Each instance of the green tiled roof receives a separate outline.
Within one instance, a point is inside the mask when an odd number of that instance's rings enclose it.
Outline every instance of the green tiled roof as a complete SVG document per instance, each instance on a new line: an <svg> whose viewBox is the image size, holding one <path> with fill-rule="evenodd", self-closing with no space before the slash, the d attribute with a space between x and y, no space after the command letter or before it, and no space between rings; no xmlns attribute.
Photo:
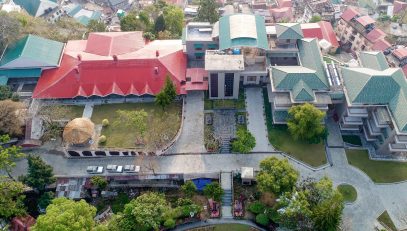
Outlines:
<svg viewBox="0 0 407 231"><path fill-rule="evenodd" d="M235 47L255 47L260 48L265 50L268 49L268 45L264 19L261 15L250 15L254 17L257 35L257 38L240 37L231 39L231 31L230 20L230 16L243 15L245 14L235 14L233 15L229 15L221 17L219 21L219 46L220 50L223 50Z"/></svg>
<svg viewBox="0 0 407 231"><path fill-rule="evenodd" d="M276 23L276 28L277 38L280 39L301 39L304 37L299 23L278 23L277 25Z"/></svg>
<svg viewBox="0 0 407 231"><path fill-rule="evenodd" d="M14 3L21 6L24 9L32 16L37 17L35 16L40 16L44 13L42 12L37 12L41 9L42 10L44 10L49 7L54 8L58 6L58 5L55 0L14 0ZM41 8L41 4L45 4L42 6Z"/></svg>
<svg viewBox="0 0 407 231"><path fill-rule="evenodd" d="M346 94L351 104L376 105L388 105L389 108L400 131L407 132L407 83L404 74L400 68L389 68L382 70L377 70L364 67L360 68L342 68L342 74L346 90ZM383 55L381 52L377 57L381 59ZM377 63L381 61L378 59Z"/></svg>
<svg viewBox="0 0 407 231"><path fill-rule="evenodd" d="M9 78L16 78L33 77L37 77L37 78L41 76L41 69L39 68L34 68L32 69L8 69L0 70L0 76L5 76Z"/></svg>
<svg viewBox="0 0 407 231"><path fill-rule="evenodd" d="M63 43L43 38L33 35L28 35L7 48L0 62L0 68L5 65L10 63L20 58L24 58L24 61L31 60L36 63L41 63L42 66L58 66L60 58L64 45Z"/></svg>
<svg viewBox="0 0 407 231"><path fill-rule="evenodd" d="M360 53L359 57L363 67L370 68L376 70L384 70L388 68L389 68L389 66L384 56L379 54L381 54L381 52L363 52L361 53Z"/></svg>
<svg viewBox="0 0 407 231"><path fill-rule="evenodd" d="M295 100L296 101L313 101L314 99L313 93L312 91L307 84L305 84L303 80L299 80L295 85L292 91L293 97Z"/></svg>
<svg viewBox="0 0 407 231"><path fill-rule="evenodd" d="M311 101L315 99L312 91L320 91L329 90L329 84L325 74L321 56L320 55L320 51L316 39L303 39L298 41L299 55L302 66L273 66L271 72L271 76L273 80L274 89L291 91L294 101Z"/></svg>

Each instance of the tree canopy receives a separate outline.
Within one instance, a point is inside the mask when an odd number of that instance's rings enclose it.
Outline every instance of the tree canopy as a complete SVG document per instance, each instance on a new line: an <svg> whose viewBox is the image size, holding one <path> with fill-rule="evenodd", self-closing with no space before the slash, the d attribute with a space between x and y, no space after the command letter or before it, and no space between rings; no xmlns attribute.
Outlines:
<svg viewBox="0 0 407 231"><path fill-rule="evenodd" d="M163 13L165 24L165 29L171 33L175 38L179 38L181 37L184 23L184 14L181 8L171 5L165 8Z"/></svg>
<svg viewBox="0 0 407 231"><path fill-rule="evenodd" d="M53 175L53 168L42 160L40 156L35 156L29 155L27 159L28 161L28 173L27 175L23 177L23 182L29 186L40 191L41 191L45 190L46 186L55 182L56 180L54 176Z"/></svg>
<svg viewBox="0 0 407 231"><path fill-rule="evenodd" d="M108 183L106 179L104 177L100 176L92 176L91 180L91 184L99 189L105 189L107 187Z"/></svg>
<svg viewBox="0 0 407 231"><path fill-rule="evenodd" d="M203 191L204 195L215 200L216 201L220 201L222 196L223 196L224 192L224 191L221 187L218 182L212 182L211 184L207 184L204 188Z"/></svg>
<svg viewBox="0 0 407 231"><path fill-rule="evenodd" d="M0 217L7 218L11 218L15 216L20 216L25 214L26 210L23 202L25 197L23 194L25 186L20 182L15 181L0 176Z"/></svg>
<svg viewBox="0 0 407 231"><path fill-rule="evenodd" d="M121 30L124 31L144 31L146 30L148 25L147 25L140 19L139 15L137 15L134 13L129 13L129 14L123 17L120 21Z"/></svg>
<svg viewBox="0 0 407 231"><path fill-rule="evenodd" d="M106 26L104 22L103 24L103 22L92 19L93 20L90 20L87 26L88 32L88 33L95 32L105 32L106 30Z"/></svg>
<svg viewBox="0 0 407 231"><path fill-rule="evenodd" d="M294 106L290 108L289 113L289 118L287 122L288 128L290 132L294 139L299 140L304 140L309 142L318 143L321 141L319 140L326 138L327 132L325 127L322 122L325 116L325 112L318 109L313 105L306 102L305 104Z"/></svg>
<svg viewBox="0 0 407 231"><path fill-rule="evenodd" d="M18 136L23 134L23 131L22 126L24 125L26 114L26 109L23 103L17 102L15 102L11 100L3 100L1 101L0 102L0 133L4 133L13 136L15 135Z"/></svg>
<svg viewBox="0 0 407 231"><path fill-rule="evenodd" d="M164 221L164 214L171 209L165 198L163 194L153 192L149 192L142 195L133 200L126 204L124 209L123 214L118 220L117 225L119 230L138 231L142 231L157 230L160 226L162 221Z"/></svg>
<svg viewBox="0 0 407 231"><path fill-rule="evenodd" d="M270 192L277 195L287 192L291 191L295 185L297 181L299 174L290 164L287 159L279 159L275 157L271 157L265 159L260 162L260 171L256 177L259 191L264 192Z"/></svg>
<svg viewBox="0 0 407 231"><path fill-rule="evenodd" d="M167 74L164 87L161 90L156 96L155 101L155 103L163 108L163 109L172 103L175 99L177 94L176 92L176 88L170 77Z"/></svg>
<svg viewBox="0 0 407 231"><path fill-rule="evenodd" d="M215 0L200 0L199 2L198 13L196 19L197 21L204 22L209 22L212 24L219 20L218 6Z"/></svg>
<svg viewBox="0 0 407 231"><path fill-rule="evenodd" d="M321 16L317 15L313 15L315 16L312 16L309 22L311 23L315 23L321 21L322 20Z"/></svg>
<svg viewBox="0 0 407 231"><path fill-rule="evenodd" d="M246 129L240 128L242 129L238 129L237 133L237 137L232 143L232 151L234 152L243 153L247 153L249 152L255 147L256 143L255 137Z"/></svg>
<svg viewBox="0 0 407 231"><path fill-rule="evenodd" d="M185 196L189 197L190 198L196 193L197 189L197 188L194 183L190 180L186 181L181 187L181 189Z"/></svg>
<svg viewBox="0 0 407 231"><path fill-rule="evenodd" d="M1 12L0 13L0 26L1 24L0 31L0 50L3 51L3 50L6 46L15 42L19 38L21 30L21 26L19 21L15 18L12 17L7 13L3 11Z"/></svg>
<svg viewBox="0 0 407 231"><path fill-rule="evenodd" d="M72 200L65 198L57 198L51 201L53 202L46 208L46 214L39 216L35 225L30 229L33 231L53 231L57 230L72 231L82 230L83 231L90 231L94 229L95 225L94 217L96 214L96 208L90 205L86 201L82 200L76 202Z"/></svg>
<svg viewBox="0 0 407 231"><path fill-rule="evenodd" d="M16 165L15 161L18 159L25 157L25 156L26 155L21 152L21 148L14 145L10 147L4 147L0 144L0 170L2 170L6 172L11 179L13 179L11 175L12 170ZM4 143L8 142L10 138L7 136L1 136L2 140Z"/></svg>

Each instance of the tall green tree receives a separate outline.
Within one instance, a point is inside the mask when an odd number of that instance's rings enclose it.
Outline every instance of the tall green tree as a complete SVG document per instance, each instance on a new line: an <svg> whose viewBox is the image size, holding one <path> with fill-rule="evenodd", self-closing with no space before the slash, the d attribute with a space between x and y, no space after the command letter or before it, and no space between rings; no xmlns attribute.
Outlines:
<svg viewBox="0 0 407 231"><path fill-rule="evenodd" d="M281 196L279 202L279 206L283 206L279 210L280 216L279 220L284 226L290 229L297 230L312 230L313 226L312 219L311 220L312 213L309 202L308 203L306 192L304 191L294 191L292 192L288 192Z"/></svg>
<svg viewBox="0 0 407 231"><path fill-rule="evenodd" d="M129 203L125 205L125 208L122 215L115 221L119 230L134 231L141 231L158 230L161 224L165 220L163 215L171 209L163 194L153 192L149 192L142 195L133 200Z"/></svg>
<svg viewBox="0 0 407 231"><path fill-rule="evenodd" d="M218 6L215 0L200 0L199 2L198 13L196 19L197 21L214 23L219 20Z"/></svg>
<svg viewBox="0 0 407 231"><path fill-rule="evenodd" d="M296 184L299 174L288 161L287 159L279 159L275 157L271 157L265 159L260 162L260 170L256 177L259 191L264 192L270 192L276 195L279 195L285 192L291 192Z"/></svg>
<svg viewBox="0 0 407 231"><path fill-rule="evenodd" d="M317 205L313 212L314 226L314 230L321 231L334 231L338 230L342 217L342 213L344 208L343 197L337 190L333 193L332 197L322 201L321 203Z"/></svg>
<svg viewBox="0 0 407 231"><path fill-rule="evenodd" d="M154 23L154 31L157 36L158 34L158 32L166 30L165 29L165 20L163 15L161 14L162 15L158 16Z"/></svg>
<svg viewBox="0 0 407 231"><path fill-rule="evenodd" d="M121 30L124 31L144 31L148 28L142 20L140 20L139 16L133 13L130 13L122 18L120 21Z"/></svg>
<svg viewBox="0 0 407 231"><path fill-rule="evenodd" d="M250 152L255 146L256 145L256 141L254 136L246 129L240 128L242 129L238 129L237 133L237 137L232 143L232 150L233 152L246 153Z"/></svg>
<svg viewBox="0 0 407 231"><path fill-rule="evenodd" d="M50 192L44 192L40 197L38 201L38 207L45 210L48 206L48 205L52 203L52 201L55 197L55 195L54 193L49 191Z"/></svg>
<svg viewBox="0 0 407 231"><path fill-rule="evenodd" d="M177 95L176 90L176 88L174 84L170 78L167 74L164 87L161 90L156 96L155 100L156 104L162 107L163 109L172 103L175 99Z"/></svg>
<svg viewBox="0 0 407 231"><path fill-rule="evenodd" d="M10 179L13 179L11 172L16 165L15 161L21 158L26 157L24 156L26 155L21 152L21 148L16 146L7 147L7 148L0 145L0 170L5 171L8 175ZM2 136L2 141L4 142L8 142L10 138L8 137Z"/></svg>
<svg viewBox="0 0 407 231"><path fill-rule="evenodd" d="M37 156L29 155L27 159L28 161L28 173L27 175L23 177L23 182L27 185L41 192L45 190L46 186L51 184L55 182L57 180L56 179L53 174L53 168L42 160L40 156Z"/></svg>
<svg viewBox="0 0 407 231"><path fill-rule="evenodd" d="M184 24L184 14L181 8L174 6L170 6L166 7L163 13L164 17L165 25L165 29L167 30L173 35L179 38L181 37Z"/></svg>
<svg viewBox="0 0 407 231"><path fill-rule="evenodd" d="M105 189L107 187L108 183L106 179L104 177L100 176L92 176L91 180L91 184L99 189Z"/></svg>
<svg viewBox="0 0 407 231"><path fill-rule="evenodd" d="M57 198L51 201L53 202L46 208L46 214L39 216L35 225L30 229L33 231L53 231L57 230L72 231L76 231L80 230L85 231L89 231L94 230L95 224L94 218L96 214L96 208L90 205L83 200L77 201L78 202L65 198Z"/></svg>
<svg viewBox="0 0 407 231"><path fill-rule="evenodd" d="M105 32L106 30L106 24L100 21L92 19L93 20L90 20L87 26L88 32L88 33L95 32Z"/></svg>
<svg viewBox="0 0 407 231"><path fill-rule="evenodd" d="M299 140L304 140L309 142L318 143L322 139L326 138L327 132L325 127L323 123L322 123L326 113L318 109L313 105L305 102L305 104L294 106L289 109L289 118L287 122L288 128L290 132L294 139Z"/></svg>
<svg viewBox="0 0 407 231"><path fill-rule="evenodd" d="M11 218L15 216L20 216L25 214L26 210L24 204L24 199L25 197L23 193L25 187L22 183L11 180L4 177L0 177L0 217L5 218Z"/></svg>
<svg viewBox="0 0 407 231"><path fill-rule="evenodd" d="M224 192L224 190L223 190L218 182L213 182L211 183L206 185L203 190L204 195L215 200L216 201L220 201L222 196L223 196Z"/></svg>
<svg viewBox="0 0 407 231"><path fill-rule="evenodd" d="M194 183L190 180L186 181L181 187L181 189L185 196L189 197L190 198L196 193L197 189L197 188Z"/></svg>

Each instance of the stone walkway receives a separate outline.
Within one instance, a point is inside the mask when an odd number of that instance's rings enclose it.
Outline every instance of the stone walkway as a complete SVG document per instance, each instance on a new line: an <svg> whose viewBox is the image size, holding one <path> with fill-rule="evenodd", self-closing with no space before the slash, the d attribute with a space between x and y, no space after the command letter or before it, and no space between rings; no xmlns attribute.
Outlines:
<svg viewBox="0 0 407 231"><path fill-rule="evenodd" d="M264 152L273 151L273 147L269 144L268 137L267 127L265 123L264 109L264 105L262 92L262 88L245 88L246 102L246 110L248 114L248 118L247 119L248 123L247 125L248 129L256 139L256 145L252 152Z"/></svg>
<svg viewBox="0 0 407 231"><path fill-rule="evenodd" d="M221 172L221 180L220 178L221 183L221 187L224 191L224 195L222 197L222 212L221 214L223 218L233 218L232 211L232 192L233 194L232 185L232 173L230 172Z"/></svg>
<svg viewBox="0 0 407 231"><path fill-rule="evenodd" d="M82 117L87 118L89 118L90 119L92 115L94 106L94 104L90 102L88 103L86 103L84 109Z"/></svg>
<svg viewBox="0 0 407 231"><path fill-rule="evenodd" d="M206 152L204 145L204 93L200 91L193 91L188 93L185 100L186 100L184 111L184 120L182 130L180 136L176 142L166 153L199 153Z"/></svg>

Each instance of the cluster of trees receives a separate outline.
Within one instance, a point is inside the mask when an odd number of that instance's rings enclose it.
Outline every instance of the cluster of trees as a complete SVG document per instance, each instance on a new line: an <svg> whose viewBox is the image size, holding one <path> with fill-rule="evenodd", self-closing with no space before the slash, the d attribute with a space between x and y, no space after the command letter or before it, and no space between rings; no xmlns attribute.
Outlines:
<svg viewBox="0 0 407 231"><path fill-rule="evenodd" d="M290 133L295 140L302 140L307 141L311 143L318 143L322 140L326 138L328 134L323 121L324 120L326 113L318 109L314 105L307 103L291 107L289 111L289 117L287 121L288 129Z"/></svg>
<svg viewBox="0 0 407 231"><path fill-rule="evenodd" d="M164 86L161 90L156 96L155 99L155 103L161 107L162 107L163 110L174 101L177 95L176 90L176 88L169 75L167 74Z"/></svg>
<svg viewBox="0 0 407 231"><path fill-rule="evenodd" d="M261 193L269 193L277 199L275 204L271 206L264 204L259 201L253 202L248 209L256 215L256 222L264 226L269 225L271 221L279 224L292 230L311 230L332 231L337 230L340 224L342 212L344 207L342 195L334 188L331 180L325 177L318 181L312 179L308 179L297 184L297 180L299 176L298 172L290 165L286 159L281 160L273 157L261 161L260 166L260 171L256 178L258 184L258 188Z"/></svg>
<svg viewBox="0 0 407 231"><path fill-rule="evenodd" d="M232 151L234 152L243 153L247 153L249 152L255 147L256 143L255 137L246 129L242 128L239 128L237 132L237 137L232 143Z"/></svg>
<svg viewBox="0 0 407 231"><path fill-rule="evenodd" d="M23 103L19 102L16 102L8 99L6 100L1 100L0 103L0 134L8 134L12 136L20 136L24 133L22 128L25 122L26 112L26 108Z"/></svg>
<svg viewBox="0 0 407 231"><path fill-rule="evenodd" d="M132 11L130 12L120 20L121 31L143 31L145 32L144 36L146 39L153 40L157 37L160 39L165 39L180 38L182 33L183 26L184 20L184 15L182 9L176 6L172 5L168 5L165 1L159 0L154 4L145 8L140 11Z"/></svg>

